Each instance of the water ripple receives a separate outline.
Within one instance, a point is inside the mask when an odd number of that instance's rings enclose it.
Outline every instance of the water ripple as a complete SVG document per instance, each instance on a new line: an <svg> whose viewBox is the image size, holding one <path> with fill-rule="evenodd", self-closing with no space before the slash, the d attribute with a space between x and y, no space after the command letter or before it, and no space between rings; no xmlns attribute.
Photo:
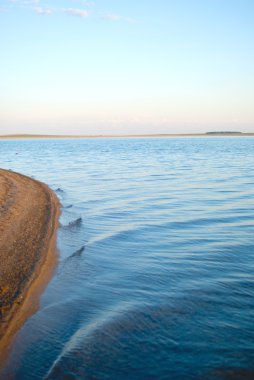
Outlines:
<svg viewBox="0 0 254 380"><path fill-rule="evenodd" d="M49 184L59 194L62 204L61 227L58 232L59 264L55 275L42 297L40 310L28 320L19 333L4 372L4 379L11 377L18 380L56 379L145 380L154 379L199 380L252 378L254 369L254 331L253 327L254 309L254 210L253 206L254 188L254 138L213 138L189 139L109 139L30 141L2 141L0 154L2 166L30 175ZM20 151L18 162L15 154Z"/></svg>

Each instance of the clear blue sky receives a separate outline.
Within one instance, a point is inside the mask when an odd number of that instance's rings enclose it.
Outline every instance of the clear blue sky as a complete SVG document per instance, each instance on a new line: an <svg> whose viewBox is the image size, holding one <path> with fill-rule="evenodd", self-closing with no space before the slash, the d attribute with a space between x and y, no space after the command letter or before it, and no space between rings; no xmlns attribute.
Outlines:
<svg viewBox="0 0 254 380"><path fill-rule="evenodd" d="M0 78L0 133L68 133L89 134L112 133L165 133L202 132L210 130L229 130L254 131L254 0L96 0L92 1L72 0L0 0L0 45L1 49Z"/></svg>

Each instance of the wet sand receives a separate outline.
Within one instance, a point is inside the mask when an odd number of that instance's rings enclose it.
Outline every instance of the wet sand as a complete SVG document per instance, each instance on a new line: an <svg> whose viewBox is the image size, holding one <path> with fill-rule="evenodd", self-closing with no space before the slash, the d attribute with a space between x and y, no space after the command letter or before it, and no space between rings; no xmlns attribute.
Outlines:
<svg viewBox="0 0 254 380"><path fill-rule="evenodd" d="M17 173L0 169L0 367L2 367L15 334L29 316L35 312L38 307L39 296L52 275L57 262L56 245L56 233L60 211L59 203L55 193L42 183Z"/></svg>

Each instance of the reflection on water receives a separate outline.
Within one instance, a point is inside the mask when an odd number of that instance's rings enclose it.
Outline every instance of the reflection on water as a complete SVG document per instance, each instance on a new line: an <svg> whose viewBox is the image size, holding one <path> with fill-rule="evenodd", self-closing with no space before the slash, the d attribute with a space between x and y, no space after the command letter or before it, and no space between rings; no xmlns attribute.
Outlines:
<svg viewBox="0 0 254 380"><path fill-rule="evenodd" d="M188 139L117 139L0 141L1 167L18 171L48 183L57 193L63 206L58 237L60 261L54 277L42 297L40 310L28 320L19 333L2 377L17 379L174 379L252 379L254 372L254 209L253 205L254 187L254 138L214 138Z"/></svg>

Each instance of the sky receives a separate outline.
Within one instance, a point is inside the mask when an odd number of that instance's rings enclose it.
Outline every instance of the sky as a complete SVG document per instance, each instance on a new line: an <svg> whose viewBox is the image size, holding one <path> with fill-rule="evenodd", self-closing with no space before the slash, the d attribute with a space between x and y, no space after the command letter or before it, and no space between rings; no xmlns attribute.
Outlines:
<svg viewBox="0 0 254 380"><path fill-rule="evenodd" d="M43 0L0 0L0 134L19 133L64 134L93 134L172 133L195 133L219 130L254 132L254 0Z"/></svg>

